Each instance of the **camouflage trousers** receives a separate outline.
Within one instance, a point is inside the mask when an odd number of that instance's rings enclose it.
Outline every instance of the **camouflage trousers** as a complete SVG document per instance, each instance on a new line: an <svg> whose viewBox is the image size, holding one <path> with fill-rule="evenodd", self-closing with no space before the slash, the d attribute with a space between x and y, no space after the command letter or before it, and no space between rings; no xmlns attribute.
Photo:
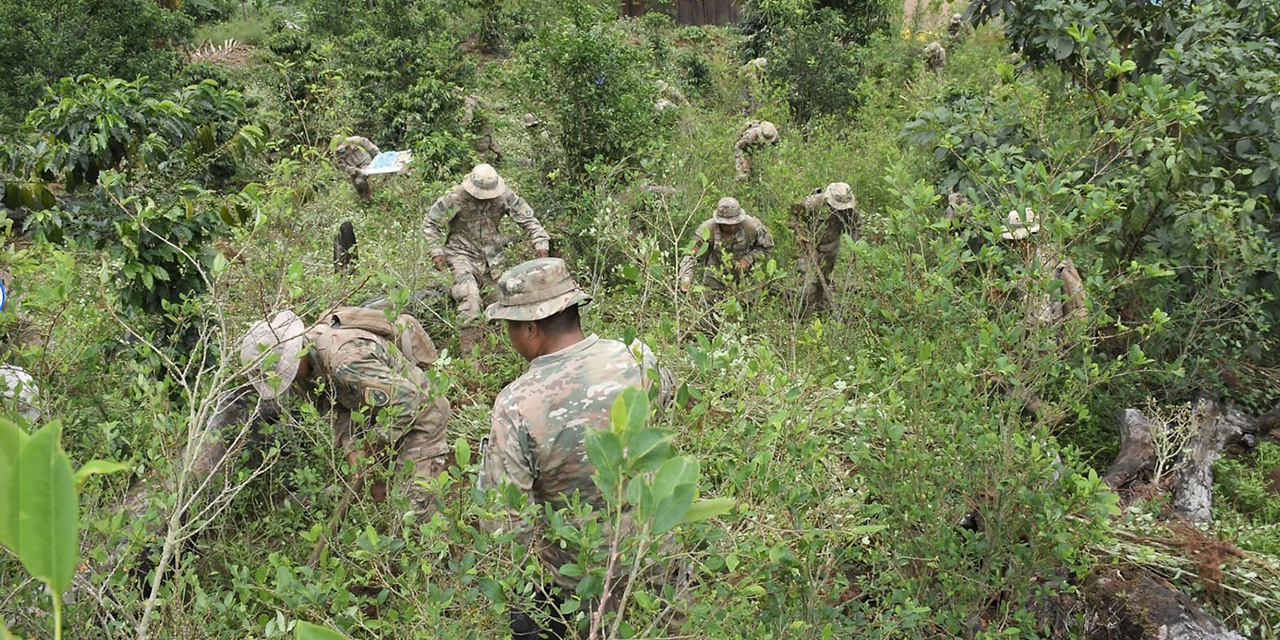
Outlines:
<svg viewBox="0 0 1280 640"><path fill-rule="evenodd" d="M367 200L371 198L372 192L368 176L362 173L360 168L346 167L345 170L358 196L362 200Z"/></svg>
<svg viewBox="0 0 1280 640"><path fill-rule="evenodd" d="M804 307L809 311L830 306L832 299L832 289L831 280L840 245L836 244L830 251L824 245L800 259L798 267L803 279L802 291L804 298Z"/></svg>
<svg viewBox="0 0 1280 640"><path fill-rule="evenodd" d="M389 367L381 360L371 354L336 367L332 375L335 388L359 390L359 406L349 406L352 402L340 391L335 430L336 446L348 454L362 448L362 441L372 439L379 443L379 448L391 448L397 473L409 468L408 476L399 478L396 485L418 515L427 516L434 512L434 498L420 482L432 479L444 470L449 449L446 436L446 427L451 414L450 404L445 397L431 397L429 385L419 370L412 367L400 372ZM351 417L352 409L359 409L369 417L364 424L355 424Z"/></svg>
<svg viewBox="0 0 1280 640"><path fill-rule="evenodd" d="M738 148L735 152L735 160L734 162L737 173L736 177L740 180L746 179L750 174L752 169L749 156L746 152Z"/></svg>
<svg viewBox="0 0 1280 640"><path fill-rule="evenodd" d="M457 304L457 317L459 326L472 326L480 323L483 309L481 297L481 285L492 281L490 264L485 259L459 252L446 249L446 260L453 275L453 285L450 292L452 298Z"/></svg>

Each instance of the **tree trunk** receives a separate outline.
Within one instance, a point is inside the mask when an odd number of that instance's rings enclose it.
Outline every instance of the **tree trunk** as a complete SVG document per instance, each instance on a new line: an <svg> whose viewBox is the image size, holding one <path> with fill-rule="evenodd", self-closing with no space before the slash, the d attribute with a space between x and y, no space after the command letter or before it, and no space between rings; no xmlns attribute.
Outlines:
<svg viewBox="0 0 1280 640"><path fill-rule="evenodd" d="M1165 424L1150 420L1137 409L1124 409L1119 416L1121 443L1120 454L1102 479L1115 491L1130 484L1145 472L1154 469L1156 461L1156 452L1152 442L1154 434L1158 434L1167 428Z"/></svg>
<svg viewBox="0 0 1280 640"><path fill-rule="evenodd" d="M1245 640L1243 636L1232 631L1221 621L1205 612L1196 602L1167 584L1139 570L1108 567L1097 572L1084 586L1086 605L1084 639L1092 640Z"/></svg>

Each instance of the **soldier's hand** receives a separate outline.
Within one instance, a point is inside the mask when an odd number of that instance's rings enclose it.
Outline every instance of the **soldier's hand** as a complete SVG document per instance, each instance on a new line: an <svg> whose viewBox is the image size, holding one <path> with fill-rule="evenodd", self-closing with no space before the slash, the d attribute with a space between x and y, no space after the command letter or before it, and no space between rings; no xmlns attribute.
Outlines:
<svg viewBox="0 0 1280 640"><path fill-rule="evenodd" d="M745 256L738 259L736 263L740 272L746 272L750 270L752 263L751 259Z"/></svg>
<svg viewBox="0 0 1280 640"><path fill-rule="evenodd" d="M438 255L432 257L434 268L438 271L446 271L446 265L444 257L442 255Z"/></svg>
<svg viewBox="0 0 1280 640"><path fill-rule="evenodd" d="M549 250L545 249L538 249L534 251L537 258L545 258L549 257Z"/></svg>

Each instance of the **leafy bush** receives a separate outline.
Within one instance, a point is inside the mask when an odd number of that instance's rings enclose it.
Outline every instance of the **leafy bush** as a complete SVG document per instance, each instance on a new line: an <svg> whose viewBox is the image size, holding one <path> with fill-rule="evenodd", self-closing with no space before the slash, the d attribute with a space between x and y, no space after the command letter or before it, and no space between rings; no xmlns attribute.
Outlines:
<svg viewBox="0 0 1280 640"><path fill-rule="evenodd" d="M150 75L156 78L172 77L181 65L180 53L158 44L185 42L191 30L191 19L184 14L166 10L150 0L57 0L39 4L16 0L4 0L0 5L0 131L44 98L44 89L63 77L90 74L105 77L131 78L138 75Z"/></svg>
<svg viewBox="0 0 1280 640"><path fill-rule="evenodd" d="M654 139L652 89L647 79L643 54L627 43L625 34L611 13L580 4L572 17L546 25L524 51L526 62L525 73L531 86L546 86L545 95L557 98L548 106L557 116L560 138L570 176L580 182L587 181L589 167L594 164L609 166L619 164L638 165L646 148Z"/></svg>
<svg viewBox="0 0 1280 640"><path fill-rule="evenodd" d="M833 114L846 113L855 107L856 90L861 74L861 64L858 52L840 42L841 35L847 30L842 14L832 9L822 9L814 12L812 19L792 22L776 29L764 54L769 60L768 77L778 79L787 86L787 99L796 118L802 122L820 114Z"/></svg>

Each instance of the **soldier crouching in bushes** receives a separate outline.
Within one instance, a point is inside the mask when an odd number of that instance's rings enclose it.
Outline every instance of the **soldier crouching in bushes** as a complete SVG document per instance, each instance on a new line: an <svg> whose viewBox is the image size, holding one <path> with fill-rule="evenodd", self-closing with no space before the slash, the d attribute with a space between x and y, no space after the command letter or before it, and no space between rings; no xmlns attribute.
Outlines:
<svg viewBox="0 0 1280 640"><path fill-rule="evenodd" d="M449 400L434 393L422 370L436 360L436 347L415 318L401 314L393 324L379 311L355 307L340 307L327 312L309 329L293 311L282 311L269 323L259 320L242 339L240 355L245 365L251 368L251 382L263 399L276 400L292 389L336 412L335 442L353 466L365 455L393 452L397 466L411 466L411 476L403 482L404 492L415 514L425 517L434 512L434 499L418 481L431 479L443 471L448 451L446 426L451 414ZM369 417L367 423L357 425L352 420L353 411ZM371 491L377 500L385 496L385 489L376 484Z"/></svg>

